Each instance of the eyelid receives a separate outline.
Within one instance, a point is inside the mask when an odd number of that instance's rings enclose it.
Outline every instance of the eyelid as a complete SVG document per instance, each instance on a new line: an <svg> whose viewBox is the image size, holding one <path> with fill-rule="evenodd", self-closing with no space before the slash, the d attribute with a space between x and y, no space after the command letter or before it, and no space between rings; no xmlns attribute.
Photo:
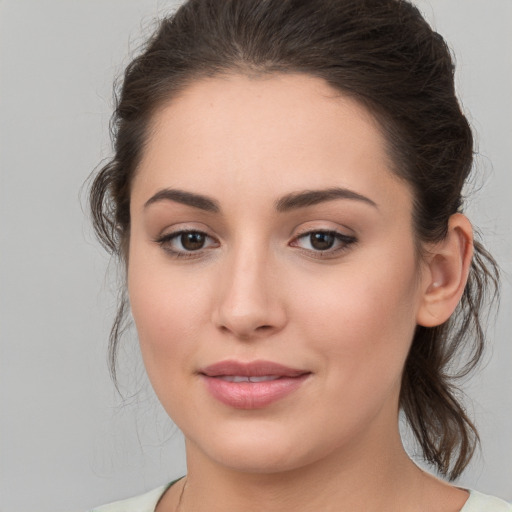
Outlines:
<svg viewBox="0 0 512 512"><path fill-rule="evenodd" d="M316 228L312 226L309 226L300 230L293 238L289 245L298 249L310 256L315 257L324 258L329 257L333 258L350 249L350 247L359 241L354 235L349 235L335 228L323 227ZM330 234L335 237L339 247L330 248L323 250L312 249L300 247L297 242L316 233Z"/></svg>
<svg viewBox="0 0 512 512"><path fill-rule="evenodd" d="M317 227L308 223L300 227L288 243L289 246L297 249L312 257L333 258L348 250L354 244L359 240L353 235L345 232L338 227L332 227L324 224ZM214 248L218 248L220 244L219 238L211 234L209 228L198 227L185 223L181 223L163 230L163 232L154 238L153 242L157 244L166 252L173 257L178 258L196 258L204 256L206 252ZM326 249L321 249L301 247L300 240L317 233L328 234L332 235L335 239L333 246ZM188 233L196 233L204 236L206 241L204 245L197 249L190 249L173 247L173 243L181 236ZM353 232L350 228L346 228L347 231Z"/></svg>
<svg viewBox="0 0 512 512"><path fill-rule="evenodd" d="M156 242L165 238L168 238L183 233L200 233L213 239L217 239L218 237L212 234L212 230L208 226L201 222L185 222L178 222L171 224L167 225L158 231L157 234L153 237L153 241Z"/></svg>
<svg viewBox="0 0 512 512"><path fill-rule="evenodd" d="M171 256L177 258L195 258L203 256L206 251L219 246L219 242L217 238L210 234L209 234L207 230L193 227L189 225L180 225L180 226L168 231L164 230L164 232L152 240ZM207 239L214 242L207 245L196 250L176 249L171 247L171 243L182 235L189 233L193 233L203 235Z"/></svg>

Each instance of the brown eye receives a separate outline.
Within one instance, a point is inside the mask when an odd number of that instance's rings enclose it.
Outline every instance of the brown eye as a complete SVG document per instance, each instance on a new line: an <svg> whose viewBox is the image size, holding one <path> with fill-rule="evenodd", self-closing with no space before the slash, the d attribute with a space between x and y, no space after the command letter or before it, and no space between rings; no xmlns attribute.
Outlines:
<svg viewBox="0 0 512 512"><path fill-rule="evenodd" d="M291 243L291 247L298 247L306 251L312 255L317 255L323 258L330 257L335 257L343 252L356 242L356 238L336 231L320 230L316 231L310 231L299 236Z"/></svg>
<svg viewBox="0 0 512 512"><path fill-rule="evenodd" d="M215 248L219 246L219 243L212 237L201 231L184 230L167 234L155 240L166 252L175 257L199 257L205 250Z"/></svg>
<svg viewBox="0 0 512 512"><path fill-rule="evenodd" d="M332 248L336 240L335 235L329 232L315 232L309 234L311 247L314 249L321 251L324 251Z"/></svg>
<svg viewBox="0 0 512 512"><path fill-rule="evenodd" d="M181 244L183 248L188 251L193 251L201 249L204 247L206 240L206 236L204 233L196 232L186 232L181 234L180 239Z"/></svg>

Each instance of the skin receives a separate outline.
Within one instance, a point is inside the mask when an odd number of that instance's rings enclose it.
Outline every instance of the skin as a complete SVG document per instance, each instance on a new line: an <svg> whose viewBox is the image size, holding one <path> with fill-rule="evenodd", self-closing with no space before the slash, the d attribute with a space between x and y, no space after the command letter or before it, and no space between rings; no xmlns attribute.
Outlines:
<svg viewBox="0 0 512 512"><path fill-rule="evenodd" d="M196 82L156 112L147 146L132 186L128 279L130 301L149 378L162 404L186 437L188 477L165 493L156 510L170 512L178 508L183 511L394 511L459 511L468 495L418 470L403 450L398 431L398 400L403 367L416 325L437 325L448 318L462 294L471 255L471 227L463 215L453 216L446 241L429 248L429 258L418 259L412 223L412 192L394 173L378 125L364 107L331 89L323 80L303 75L273 75L264 79L230 75ZM235 409L219 402L208 391L197 370L227 358L245 361L263 359L312 372L298 390L262 409ZM291 194L340 187L365 198L336 198L279 212L275 203ZM162 196L161 191L171 189L210 197L219 208L214 212ZM317 251L306 233L325 230L343 235L328 252ZM206 233L202 249L186 251L174 234L184 229Z"/></svg>

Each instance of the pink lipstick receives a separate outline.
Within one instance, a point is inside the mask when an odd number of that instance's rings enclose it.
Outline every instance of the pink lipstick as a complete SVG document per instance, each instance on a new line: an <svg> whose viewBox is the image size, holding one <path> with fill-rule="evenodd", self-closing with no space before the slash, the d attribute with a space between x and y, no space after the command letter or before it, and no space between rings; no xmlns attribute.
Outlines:
<svg viewBox="0 0 512 512"><path fill-rule="evenodd" d="M240 409L256 409L263 408L278 400L283 398L299 388L312 372L287 367L279 364L267 361L254 361L249 363L227 360L211 365L200 370L199 373L203 378L210 393L218 400L226 405Z"/></svg>

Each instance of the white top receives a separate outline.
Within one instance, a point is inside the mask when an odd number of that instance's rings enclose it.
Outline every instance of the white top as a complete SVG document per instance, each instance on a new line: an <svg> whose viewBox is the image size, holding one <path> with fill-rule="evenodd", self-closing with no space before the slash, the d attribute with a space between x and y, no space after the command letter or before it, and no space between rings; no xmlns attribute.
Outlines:
<svg viewBox="0 0 512 512"><path fill-rule="evenodd" d="M469 490L470 494L469 498L460 512L512 512L512 504L506 502L496 497L490 496L471 490ZM153 510L150 512L154 512L154 508Z"/></svg>
<svg viewBox="0 0 512 512"><path fill-rule="evenodd" d="M142 495L109 504L90 510L89 512L154 512L158 502L165 492L169 487L169 485L165 485Z"/></svg>
<svg viewBox="0 0 512 512"><path fill-rule="evenodd" d="M119 501L90 510L89 512L155 512L156 505L165 492L169 487L169 485L165 485L149 492L126 500ZM460 512L512 512L512 505L496 497L489 496L469 489L470 494L469 498L463 507Z"/></svg>

